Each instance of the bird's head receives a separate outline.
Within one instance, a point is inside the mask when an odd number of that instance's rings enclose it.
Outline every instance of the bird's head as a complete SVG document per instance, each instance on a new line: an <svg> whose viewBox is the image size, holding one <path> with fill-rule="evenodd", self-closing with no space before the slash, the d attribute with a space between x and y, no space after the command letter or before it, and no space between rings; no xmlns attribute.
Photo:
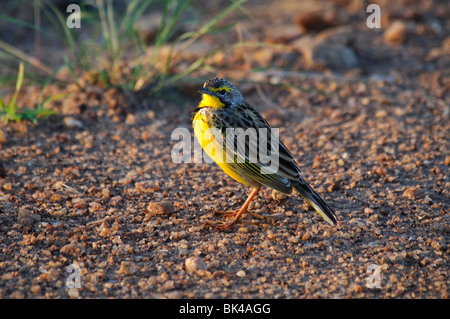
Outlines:
<svg viewBox="0 0 450 319"><path fill-rule="evenodd" d="M202 100L199 105L199 107L210 107L217 108L234 107L244 102L243 96L236 87L226 80L218 78L212 78L205 82L203 88L198 91L202 94Z"/></svg>

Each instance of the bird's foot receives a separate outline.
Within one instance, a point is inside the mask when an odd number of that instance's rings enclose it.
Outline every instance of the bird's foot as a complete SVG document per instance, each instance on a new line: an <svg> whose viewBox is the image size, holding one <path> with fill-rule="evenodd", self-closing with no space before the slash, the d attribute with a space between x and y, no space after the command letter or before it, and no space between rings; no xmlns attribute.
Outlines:
<svg viewBox="0 0 450 319"><path fill-rule="evenodd" d="M210 220L205 221L204 225L215 228L219 230L229 230L233 226L240 221L240 219L238 215L239 212L233 211L216 211L211 214L216 215L223 215L222 220L222 221L215 222ZM263 216L256 213L250 212L248 211L243 214L247 214L253 216L253 217L265 220L267 218Z"/></svg>

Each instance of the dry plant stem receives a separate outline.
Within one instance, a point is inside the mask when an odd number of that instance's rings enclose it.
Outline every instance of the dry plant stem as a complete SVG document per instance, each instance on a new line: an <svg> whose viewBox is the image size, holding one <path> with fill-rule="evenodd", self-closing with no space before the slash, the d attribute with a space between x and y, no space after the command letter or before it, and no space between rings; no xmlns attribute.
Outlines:
<svg viewBox="0 0 450 319"><path fill-rule="evenodd" d="M27 54L21 50L15 47L10 45L4 41L0 40L0 49L3 49L9 53L28 63L41 70L49 75L51 75L53 72L52 68L45 64L40 61L34 57Z"/></svg>

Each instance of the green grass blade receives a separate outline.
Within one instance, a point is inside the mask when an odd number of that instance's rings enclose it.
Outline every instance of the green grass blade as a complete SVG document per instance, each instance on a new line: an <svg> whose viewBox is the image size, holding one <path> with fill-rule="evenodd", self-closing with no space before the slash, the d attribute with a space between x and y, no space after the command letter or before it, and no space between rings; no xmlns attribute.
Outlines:
<svg viewBox="0 0 450 319"><path fill-rule="evenodd" d="M189 4L189 0L183 0L179 1L167 1L164 10L163 14L163 18L161 22L158 34L157 34L155 46L159 47L168 42L169 38L174 34L176 30L175 25L181 15ZM169 10L172 5L176 6L173 10Z"/></svg>
<svg viewBox="0 0 450 319"><path fill-rule="evenodd" d="M24 65L22 61L19 65L19 70L18 77L16 85L16 91L18 92L20 89L22 85L24 77Z"/></svg>
<svg viewBox="0 0 450 319"><path fill-rule="evenodd" d="M33 24L19 19L0 14L0 20L4 20L15 24L29 29L36 30L43 34L55 37L58 37L58 35L52 32L49 32L49 31L42 28L37 27Z"/></svg>
<svg viewBox="0 0 450 319"><path fill-rule="evenodd" d="M6 111L6 106L1 98L0 99L0 107L5 113Z"/></svg>
<svg viewBox="0 0 450 319"><path fill-rule="evenodd" d="M41 5L44 13L50 21L54 28L60 33L60 37L67 46L69 50L75 58L78 65L82 66L82 56L80 56L78 48L79 47L78 42L77 33L72 29L67 27L66 23L66 19L57 7L50 2L46 2L46 6Z"/></svg>
<svg viewBox="0 0 450 319"><path fill-rule="evenodd" d="M182 71L175 74L174 75L167 78L163 78L163 79L154 89L155 92L159 90L164 86L166 86L172 84L176 82L182 78L190 74L198 69L203 66L206 60L212 56L218 51L216 50L213 51L203 57L194 61L186 68Z"/></svg>
<svg viewBox="0 0 450 319"><path fill-rule="evenodd" d="M11 117L12 116L16 113L16 107L15 103L19 92L23 82L24 74L24 69L23 62L19 63L19 68L17 80L15 88L15 91L9 103L8 108L8 113Z"/></svg>
<svg viewBox="0 0 450 319"><path fill-rule="evenodd" d="M116 27L116 23L114 15L114 9L113 2L112 0L108 0L106 8L106 13L107 23L109 28L110 34L110 40L111 52L114 62L119 56L119 44L118 33Z"/></svg>
<svg viewBox="0 0 450 319"><path fill-rule="evenodd" d="M166 3L163 10L162 17L160 25L160 27L158 30L155 40L155 47L158 48L164 43L162 39L163 38L162 34L163 34L164 27L166 24L167 17L169 12L169 8L171 3L171 1L166 1Z"/></svg>
<svg viewBox="0 0 450 319"><path fill-rule="evenodd" d="M109 51L111 52L110 41L111 36L110 33L107 21L106 14L106 10L104 6L103 0L96 0L98 13L100 19L101 27L103 38L106 42Z"/></svg>
<svg viewBox="0 0 450 319"><path fill-rule="evenodd" d="M131 21L131 17L136 8L140 1L138 0L133 0L128 2L125 13L122 18L123 19L120 19L119 29L127 29L128 27L129 22Z"/></svg>
<svg viewBox="0 0 450 319"><path fill-rule="evenodd" d="M138 20L153 1L154 0L143 0L145 1L138 0L134 0L129 2L127 6L126 12L123 18L121 19L119 29L127 31L132 30L134 27L134 23Z"/></svg>
<svg viewBox="0 0 450 319"><path fill-rule="evenodd" d="M179 50L181 51L183 50L189 46L202 36L210 32L214 29L214 26L224 18L243 4L246 0L237 0L239 1L235 1L225 9L216 16L209 21L189 38L185 43L184 41L182 48Z"/></svg>

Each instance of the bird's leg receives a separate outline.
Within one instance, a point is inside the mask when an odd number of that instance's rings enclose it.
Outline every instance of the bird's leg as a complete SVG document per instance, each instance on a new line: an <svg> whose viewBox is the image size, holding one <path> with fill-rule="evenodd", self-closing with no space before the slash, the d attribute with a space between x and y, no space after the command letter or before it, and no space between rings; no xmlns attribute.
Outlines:
<svg viewBox="0 0 450 319"><path fill-rule="evenodd" d="M254 188L243 205L240 209L235 215L232 221L223 225L217 226L218 229L222 230L226 230L230 228L235 224L237 223L241 215L247 211L248 206L252 200L258 193L260 189L261 188Z"/></svg>

